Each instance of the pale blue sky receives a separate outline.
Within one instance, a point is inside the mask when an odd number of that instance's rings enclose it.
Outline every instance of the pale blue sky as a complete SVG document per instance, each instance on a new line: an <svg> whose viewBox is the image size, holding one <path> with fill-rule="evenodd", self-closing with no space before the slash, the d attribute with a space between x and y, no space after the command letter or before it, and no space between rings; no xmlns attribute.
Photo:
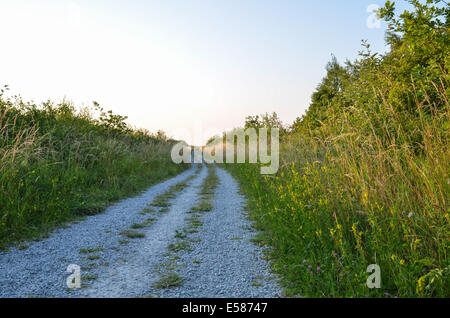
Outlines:
<svg viewBox="0 0 450 318"><path fill-rule="evenodd" d="M290 123L307 109L311 95L325 73L324 68L333 53L340 61L356 58L361 39L368 39L375 51L383 51L386 25L382 23L380 28L369 28L367 24L369 4L383 5L384 0L324 0L320 1L292 0L164 0L157 1L119 0L39 0L0 0L0 23L2 47L0 51L0 85L9 84L14 93L21 93L25 98L39 101L49 98L58 100L65 96L81 105L96 100L106 108L128 116L130 124L155 131L161 128L174 137L189 139L186 131L202 125L205 140L214 132L241 125L247 115L276 111L285 123Z"/></svg>

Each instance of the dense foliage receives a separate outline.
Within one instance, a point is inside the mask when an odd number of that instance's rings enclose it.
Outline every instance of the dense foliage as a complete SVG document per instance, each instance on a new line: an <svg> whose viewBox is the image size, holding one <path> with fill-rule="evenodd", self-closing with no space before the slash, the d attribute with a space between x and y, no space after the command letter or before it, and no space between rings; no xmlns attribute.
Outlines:
<svg viewBox="0 0 450 318"><path fill-rule="evenodd" d="M128 127L125 122L126 117L103 111L98 104L94 102L94 109L87 109L77 112L71 104L64 101L56 105L49 101L40 106L23 102L20 97L7 97L5 88L0 93L0 245L4 246L23 239L38 238L60 223L83 215L97 213L113 201L140 191L151 184L178 173L186 167L174 165L170 159L171 142L160 132L154 136L143 130L137 131ZM92 114L94 110L99 113L98 119L94 119Z"/></svg>
<svg viewBox="0 0 450 318"><path fill-rule="evenodd" d="M449 6L443 1L438 0L422 2L411 0L414 9L396 16L393 2L388 1L379 14L389 23L386 39L391 48L389 53L382 55L371 53L369 44L363 41L363 49L358 60L341 65L334 59L327 65L327 74L313 95L309 110L302 118L298 118L283 137L280 154L281 168L276 176L261 176L257 167L249 165L229 165L230 170L238 177L249 199L248 204L252 216L263 233L263 241L273 247L270 255L287 288L288 295L365 297L424 296L449 297L449 206L450 180L449 125L450 65ZM366 284L368 264L377 264L381 267L382 289L369 289Z"/></svg>

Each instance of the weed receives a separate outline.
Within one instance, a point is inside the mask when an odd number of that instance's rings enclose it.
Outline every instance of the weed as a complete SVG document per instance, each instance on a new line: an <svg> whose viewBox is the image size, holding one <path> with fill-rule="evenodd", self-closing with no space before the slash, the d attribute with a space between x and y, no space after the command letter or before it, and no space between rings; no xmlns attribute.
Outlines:
<svg viewBox="0 0 450 318"><path fill-rule="evenodd" d="M86 274L82 276L82 280L92 281L97 279L98 277L98 275Z"/></svg>
<svg viewBox="0 0 450 318"><path fill-rule="evenodd" d="M288 296L324 297L331 294L335 297L449 297L450 268L448 258L449 226L449 180L450 162L449 97L448 28L431 26L449 24L445 14L431 1L412 1L412 9L398 17L389 3L380 13L397 32L387 33L387 39L392 49L387 54L373 54L366 42L358 60L341 65L334 58L327 66L326 76L314 92L309 110L286 130L275 115L265 115L247 118L246 127L280 127L280 169L275 175L267 176L261 175L260 164L235 164L226 166L239 181L243 192L248 199L249 216L255 223L256 228L266 234L253 240L271 247L271 258L274 270L283 278ZM365 272L370 264L379 264L382 274L382 289L369 289L365 281L369 275Z"/></svg>
<svg viewBox="0 0 450 318"><path fill-rule="evenodd" d="M186 241L180 241L178 242L169 244L168 249L171 251L176 253L182 250L189 250L190 248L190 246L188 242Z"/></svg>
<svg viewBox="0 0 450 318"><path fill-rule="evenodd" d="M97 248L84 249L80 249L79 252L81 254L85 254L99 252L104 251L105 249L101 247L97 247Z"/></svg>
<svg viewBox="0 0 450 318"><path fill-rule="evenodd" d="M124 230L126 231L122 231L120 234L129 238L135 239L136 238L144 238L146 234L132 230Z"/></svg>
<svg viewBox="0 0 450 318"><path fill-rule="evenodd" d="M164 274L153 286L158 289L167 289L173 287L178 286L182 284L183 280L178 274L174 273L167 273L169 274Z"/></svg>
<svg viewBox="0 0 450 318"><path fill-rule="evenodd" d="M176 165L170 158L171 142L161 135L153 135L143 131L134 130L125 124L124 117L103 111L96 103L92 113L101 113L99 118L89 115L89 111L77 111L71 102L63 101L58 104L49 101L39 105L25 102L19 97L9 97L2 89L0 98L0 246L5 246L24 239L43 239L47 237L46 233L58 226L67 227L64 223L76 220L73 224L79 223L79 215L90 215L102 212L108 205L122 198L138 193L149 186L179 173L189 166L184 164Z"/></svg>
<svg viewBox="0 0 450 318"><path fill-rule="evenodd" d="M131 228L134 229L141 229L146 227L147 226L141 223L140 224L136 223L135 223L131 225Z"/></svg>
<svg viewBox="0 0 450 318"><path fill-rule="evenodd" d="M156 211L152 208L145 208L140 212L138 213L142 215L143 215L151 213L153 213Z"/></svg>

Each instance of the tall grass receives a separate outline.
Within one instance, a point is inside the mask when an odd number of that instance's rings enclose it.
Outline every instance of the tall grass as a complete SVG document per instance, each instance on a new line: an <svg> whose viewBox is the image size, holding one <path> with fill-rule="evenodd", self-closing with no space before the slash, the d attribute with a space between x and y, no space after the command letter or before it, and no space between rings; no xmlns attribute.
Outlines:
<svg viewBox="0 0 450 318"><path fill-rule="evenodd" d="M282 276L288 296L345 297L449 297L450 270L448 257L450 237L449 217L450 169L449 124L450 120L449 85L448 29L436 27L434 13L441 14L432 4L416 5L417 12L404 14L398 25L404 32L403 39L392 35L392 51L381 58L366 52L361 59L343 69L333 61L328 68L328 74L313 96L313 101L307 115L297 121L283 138L280 153L281 167L277 175L264 177L259 174L259 168L248 164L227 166L241 182L243 192L247 193L249 209L266 243L273 247L271 255L275 270ZM381 269L382 289L369 289L366 282L370 274L365 272L369 264L378 264ZM421 23L413 23L417 16Z"/></svg>
<svg viewBox="0 0 450 318"><path fill-rule="evenodd" d="M416 131L424 142L419 154L410 146L414 137L402 123L395 120L395 114L390 114L392 128L402 138L392 138L387 130L381 135L373 129L373 125L379 118L369 118L364 111L352 109L352 117L364 123L356 127L349 123L339 126L339 130L324 138L293 134L282 143L281 156L281 169L276 176L261 176L258 167L247 165L228 165L241 182L243 191L247 194L249 207L259 229L264 231L266 243L273 247L272 257L276 271L283 276L288 295L326 297L330 295L346 297L385 296L430 296L449 297L449 273L448 252L450 235L448 198L450 183L448 174L450 170L449 131L441 128L448 125L450 110L448 101L443 109L435 111L431 119L417 121ZM369 275L365 272L369 264L379 264L382 272L382 289L369 289L365 283ZM328 126L323 129L333 130L337 127ZM385 105L387 110L393 108Z"/></svg>
<svg viewBox="0 0 450 318"><path fill-rule="evenodd" d="M64 101L58 104L47 102L40 106L23 102L20 97L6 97L4 89L0 95L0 245L5 246L24 239L37 238L61 223L81 215L87 215L101 212L107 205L114 201L137 192L152 184L181 172L186 166L173 164L170 158L171 141L164 138L162 134L154 135L142 130L138 131L130 128L124 123L125 117L105 112L96 104L96 108L100 113L100 118L95 119L93 115L94 109L84 109L77 112L71 103Z"/></svg>

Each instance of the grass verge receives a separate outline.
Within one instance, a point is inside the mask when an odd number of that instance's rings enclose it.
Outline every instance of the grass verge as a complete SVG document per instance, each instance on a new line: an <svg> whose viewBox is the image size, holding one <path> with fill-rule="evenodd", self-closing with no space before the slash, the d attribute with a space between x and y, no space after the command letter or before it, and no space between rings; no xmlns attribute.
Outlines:
<svg viewBox="0 0 450 318"><path fill-rule="evenodd" d="M178 174L189 166L174 164L170 158L171 145L175 142L165 138L163 134L153 135L143 130L133 130L124 123L126 118L103 110L96 103L93 109L76 110L70 102L64 101L58 104L49 101L40 105L25 102L19 97L10 98L6 96L5 90L1 90L0 95L0 247L5 247L18 241L36 238L67 221L73 220L82 215L90 215L102 212L105 207L118 200L138 193L151 185Z"/></svg>

